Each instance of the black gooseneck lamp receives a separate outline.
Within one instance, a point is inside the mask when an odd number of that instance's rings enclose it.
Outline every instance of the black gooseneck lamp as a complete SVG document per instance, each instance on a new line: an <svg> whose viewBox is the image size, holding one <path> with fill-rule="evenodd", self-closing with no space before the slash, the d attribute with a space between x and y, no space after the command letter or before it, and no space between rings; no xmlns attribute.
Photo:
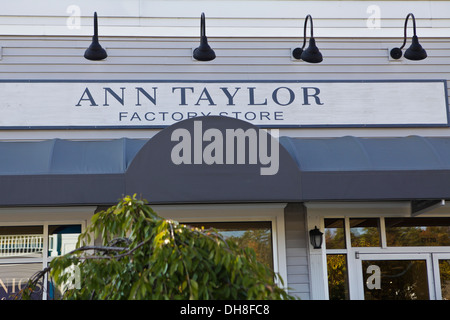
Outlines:
<svg viewBox="0 0 450 320"><path fill-rule="evenodd" d="M89 60L95 60L93 61L102 60L106 58L107 58L107 54L105 50L103 49L99 43L98 38L98 29L97 14L98 13L94 12L94 33L91 44L85 52L84 57Z"/></svg>
<svg viewBox="0 0 450 320"><path fill-rule="evenodd" d="M301 48L295 48L292 53L292 56L296 59L305 61L311 63L319 63L323 61L323 58L316 44L313 34L313 21L311 15L308 14L305 19L304 28L304 35L303 44ZM308 20L310 20L310 25L311 23L310 30L311 28L309 46L305 51L304 49L306 42L306 29Z"/></svg>
<svg viewBox="0 0 450 320"><path fill-rule="evenodd" d="M200 46L196 48L193 52L193 58L199 61L210 61L215 59L216 57L215 53L208 43L205 30L205 14L203 13L201 14L200 33Z"/></svg>
<svg viewBox="0 0 450 320"><path fill-rule="evenodd" d="M422 60L427 57L427 53L419 43L418 38L416 34L416 24L414 15L410 12L405 19L404 32L404 40L402 45L399 49L398 47L394 48L390 51L390 56L394 59L400 59L402 56L402 50L406 43L407 37L407 24L410 17L412 18L413 22L413 32L412 43L410 47L405 51L404 56L406 59L413 60Z"/></svg>

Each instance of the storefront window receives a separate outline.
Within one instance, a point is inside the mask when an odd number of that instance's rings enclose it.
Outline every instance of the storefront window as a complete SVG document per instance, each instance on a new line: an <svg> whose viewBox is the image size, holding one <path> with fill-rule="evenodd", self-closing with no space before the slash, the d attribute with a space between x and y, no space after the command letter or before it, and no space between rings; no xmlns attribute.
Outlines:
<svg viewBox="0 0 450 320"><path fill-rule="evenodd" d="M78 238L82 230L81 224L74 225L60 225L18 226L0 226L0 300L14 299L15 295L19 293L25 286L30 278L43 269L51 259L51 258L65 254L75 249ZM32 299L49 299L54 298L55 293L52 287L47 284L38 284L38 290L33 293ZM44 241L44 234L48 234L48 241Z"/></svg>
<svg viewBox="0 0 450 320"><path fill-rule="evenodd" d="M227 239L232 239L237 242L238 246L242 248L251 247L255 252L258 260L273 269L273 258L272 239L271 222L212 222L210 223L186 223L189 225L194 227L214 228Z"/></svg>
<svg viewBox="0 0 450 320"><path fill-rule="evenodd" d="M439 260L440 282L441 284L441 289L442 299L445 300L450 300L450 260L448 259Z"/></svg>
<svg viewBox="0 0 450 320"><path fill-rule="evenodd" d="M328 295L330 300L342 300L351 298L371 300L422 300L435 299L450 300L450 217L382 217L364 218L352 216L343 218L324 218L325 236L325 249L327 265L328 287ZM362 274L356 275L354 270L361 270ZM413 250L412 246L421 247Z"/></svg>
<svg viewBox="0 0 450 320"><path fill-rule="evenodd" d="M0 226L0 259L3 258L38 257L42 257L43 247L44 243L43 238L43 226Z"/></svg>
<svg viewBox="0 0 450 320"><path fill-rule="evenodd" d="M328 282L329 296L329 300L345 300L349 299L348 280L346 254L328 254L327 257Z"/></svg>
<svg viewBox="0 0 450 320"><path fill-rule="evenodd" d="M327 249L346 249L345 238L344 219L325 219L325 240Z"/></svg>
<svg viewBox="0 0 450 320"><path fill-rule="evenodd" d="M66 254L75 249L78 241L78 238L81 232L81 225L51 225L48 227L49 231L49 245L48 256L53 257L60 256ZM61 299L61 292L64 292L64 288L56 288L52 280L50 278L47 284L47 299ZM74 269L71 266L70 269Z"/></svg>
<svg viewBox="0 0 450 320"><path fill-rule="evenodd" d="M364 283L364 300L425 300L429 299L429 295L426 260L364 260L362 264Z"/></svg>
<svg viewBox="0 0 450 320"><path fill-rule="evenodd" d="M385 218L387 245L391 246L450 246L450 219L446 218Z"/></svg>
<svg viewBox="0 0 450 320"><path fill-rule="evenodd" d="M58 256L63 255L75 249L78 238L81 232L81 225L50 225L49 228L49 245L48 256Z"/></svg>
<svg viewBox="0 0 450 320"><path fill-rule="evenodd" d="M350 229L351 247L380 247L380 239L379 218L350 218Z"/></svg>
<svg viewBox="0 0 450 320"><path fill-rule="evenodd" d="M22 263L18 264L0 264L0 300L7 300L14 299L14 296L18 294L23 288L26 285L29 278L42 269L42 263ZM39 298L41 293L42 287L38 285L38 289L35 294L35 298Z"/></svg>

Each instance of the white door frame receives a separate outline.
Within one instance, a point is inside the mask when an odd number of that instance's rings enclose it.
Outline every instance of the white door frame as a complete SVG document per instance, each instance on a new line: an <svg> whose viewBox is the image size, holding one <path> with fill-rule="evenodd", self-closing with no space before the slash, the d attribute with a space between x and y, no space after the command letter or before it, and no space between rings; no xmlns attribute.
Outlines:
<svg viewBox="0 0 450 320"><path fill-rule="evenodd" d="M356 264L356 278L358 285L357 291L357 295L356 299L360 300L364 300L364 285L362 265L362 260L425 260L427 269L427 276L429 292L429 300L435 300L436 298L435 273L434 273L432 260L431 253L397 253L393 254L385 253L360 253L358 258L355 258Z"/></svg>
<svg viewBox="0 0 450 320"><path fill-rule="evenodd" d="M450 253L433 253L432 255L433 269L433 274L435 278L435 282L436 298L438 300L442 300L441 283L440 279L439 260L443 259L450 260Z"/></svg>

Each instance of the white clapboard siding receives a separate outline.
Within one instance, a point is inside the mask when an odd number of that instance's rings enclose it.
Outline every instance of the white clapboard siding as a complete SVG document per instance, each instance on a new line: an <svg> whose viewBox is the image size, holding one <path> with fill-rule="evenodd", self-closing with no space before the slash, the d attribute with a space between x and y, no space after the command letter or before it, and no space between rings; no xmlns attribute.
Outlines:
<svg viewBox="0 0 450 320"><path fill-rule="evenodd" d="M308 257L306 238L305 210L303 206L299 204L289 204L285 209L285 223L286 243L287 265L287 284L289 288L289 293L306 300L310 299Z"/></svg>
<svg viewBox="0 0 450 320"><path fill-rule="evenodd" d="M101 44L107 49L109 57L104 61L87 61L83 56L85 49L90 43L90 37L38 37L0 36L0 45L2 49L0 64L0 79L104 79L132 80L146 79L161 80L165 79L194 80L204 79L215 80L354 80L387 79L450 79L450 39L437 38L420 40L430 57L422 61L410 61L403 59L399 61L390 60L387 53L390 48L401 45L401 39L384 39L362 38L349 39L333 38L317 38L317 43L324 57L324 61L319 64L309 64L291 58L291 50L302 43L301 38L256 38L209 38L209 43L216 53L217 57L214 61L200 62L192 59L192 51L199 43L198 38L139 38L105 37L100 39Z"/></svg>
<svg viewBox="0 0 450 320"><path fill-rule="evenodd" d="M243 36L264 37L272 36L283 37L292 37L302 33L304 19L308 13L314 17L315 33L318 37L337 36L395 37L395 32L402 31L405 17L409 12L414 13L418 27L424 37L437 37L450 35L450 3L446 1L278 1L274 0L258 1L222 1L218 0L202 1L164 1L130 0L117 1L103 0L92 1L84 0L77 1L67 0L16 0L3 7L0 18L1 33L7 35L89 35L92 31L92 16L94 11L98 12L100 33L107 36L196 36L199 32L199 17L203 11L207 18L208 35L219 37L239 37ZM378 19L380 29L370 30L374 17Z"/></svg>

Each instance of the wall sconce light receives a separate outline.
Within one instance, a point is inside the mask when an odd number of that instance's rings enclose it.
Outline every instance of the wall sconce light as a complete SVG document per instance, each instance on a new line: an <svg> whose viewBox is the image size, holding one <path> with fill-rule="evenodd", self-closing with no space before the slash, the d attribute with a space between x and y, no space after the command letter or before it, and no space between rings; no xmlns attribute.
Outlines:
<svg viewBox="0 0 450 320"><path fill-rule="evenodd" d="M322 245L323 237L322 238L323 234L315 225L315 228L309 231L310 241L310 242L314 249L320 249Z"/></svg>
<svg viewBox="0 0 450 320"><path fill-rule="evenodd" d="M196 48L193 52L193 58L200 61L209 61L214 60L216 56L214 51L211 48L208 43L205 30L205 14L203 13L201 14L200 35L200 46Z"/></svg>
<svg viewBox="0 0 450 320"><path fill-rule="evenodd" d="M301 48L295 48L292 53L292 56L296 59L300 59L307 62L312 63L318 63L322 62L323 58L321 53L316 45L315 40L313 36L313 23L311 15L308 14L305 19L304 28L304 35L303 44ZM303 50L305 46L306 42L306 30L308 18L311 23L311 30L309 46L306 50Z"/></svg>
<svg viewBox="0 0 450 320"><path fill-rule="evenodd" d="M98 38L98 29L97 14L95 11L94 16L94 33L91 45L89 47L84 53L84 57L89 60L102 60L106 58L107 54L105 50L103 49L99 43Z"/></svg>
<svg viewBox="0 0 450 320"><path fill-rule="evenodd" d="M404 58L411 60L422 60L426 58L427 54L426 52L419 43L418 38L416 35L416 27L415 18L413 14L409 13L406 18L404 28L404 38L403 45L399 48L393 48L390 52L390 56L394 59L400 59L402 56L402 50L406 43L407 35L407 25L409 17L411 17L413 21L413 32L412 43L410 47L405 51Z"/></svg>

